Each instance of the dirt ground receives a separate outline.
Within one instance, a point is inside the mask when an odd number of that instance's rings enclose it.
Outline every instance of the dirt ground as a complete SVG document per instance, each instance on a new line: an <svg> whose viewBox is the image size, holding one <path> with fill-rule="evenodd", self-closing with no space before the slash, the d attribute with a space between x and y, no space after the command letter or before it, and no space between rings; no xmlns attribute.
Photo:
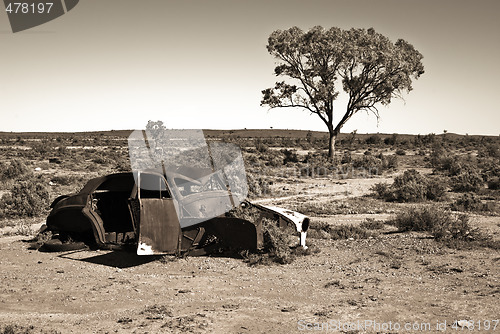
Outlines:
<svg viewBox="0 0 500 334"><path fill-rule="evenodd" d="M29 249L28 236L6 235L0 236L0 326L15 325L23 328L34 327L33 333L297 333L305 332L323 333L374 333L463 331L452 326L456 320L467 319L465 330L476 331L500 331L499 317L500 313L500 253L492 249L456 250L447 248L422 233L394 233L389 228L379 237L361 240L345 240L307 239L320 253L299 257L291 264L250 266L241 259L220 257L189 257L182 259L138 256L132 253L90 250L55 253L46 253ZM339 196L360 196L369 186L366 182L381 182L375 179L368 180L347 180L348 184L324 186ZM333 224L354 223L368 217L386 219L387 215L338 215L325 220ZM500 230L499 217L482 217L476 221L498 237ZM311 190L317 196L317 187Z"/></svg>

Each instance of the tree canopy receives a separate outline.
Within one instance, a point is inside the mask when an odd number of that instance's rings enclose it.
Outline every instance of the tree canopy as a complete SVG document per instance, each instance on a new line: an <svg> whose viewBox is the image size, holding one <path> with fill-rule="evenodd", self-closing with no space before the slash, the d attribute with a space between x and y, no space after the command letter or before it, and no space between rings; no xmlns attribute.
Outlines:
<svg viewBox="0 0 500 334"><path fill-rule="evenodd" d="M302 108L318 116L326 125L329 131L329 157L333 156L335 140L343 125L356 113L363 110L374 113L378 119L379 115L377 104L388 105L393 97L400 98L404 92L412 91L412 78L416 79L425 72L422 62L423 56L409 43L401 39L393 43L387 38L372 28L368 29L355 28L344 30L334 27L327 30L318 25L306 32L297 27L273 31L268 40L267 49L279 62L274 71L276 76L287 76L293 83L282 81L276 83L274 87L263 90L261 105L267 105L271 108ZM334 102L340 93L339 86L348 94L349 99L345 110L341 112L339 120L334 124Z"/></svg>

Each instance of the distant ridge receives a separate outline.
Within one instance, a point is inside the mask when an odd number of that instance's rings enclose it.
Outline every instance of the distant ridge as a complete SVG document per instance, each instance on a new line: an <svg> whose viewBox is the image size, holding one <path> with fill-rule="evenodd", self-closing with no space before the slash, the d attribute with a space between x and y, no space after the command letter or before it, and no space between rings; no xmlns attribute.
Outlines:
<svg viewBox="0 0 500 334"><path fill-rule="evenodd" d="M318 131L286 129L244 129L224 130L204 129L203 131L207 137L212 137L217 138L221 137L230 138L305 138L310 131L313 138L320 138L328 135L328 132ZM46 136L68 138L66 137L98 136L126 138L135 130L107 130L105 131L66 132L0 132L0 137L7 138L17 137L28 138L42 138ZM357 133L356 138L365 138L376 135L384 138L392 136L392 133L385 134L383 133L373 133L367 134ZM448 133L444 134L435 134L439 137L445 136L450 139L454 139L467 136L453 133ZM399 139L409 139L419 136L411 134L397 134ZM498 137L489 135L468 135L472 138L489 137ZM344 138L351 133L341 133L338 138ZM423 136L428 134L420 134Z"/></svg>

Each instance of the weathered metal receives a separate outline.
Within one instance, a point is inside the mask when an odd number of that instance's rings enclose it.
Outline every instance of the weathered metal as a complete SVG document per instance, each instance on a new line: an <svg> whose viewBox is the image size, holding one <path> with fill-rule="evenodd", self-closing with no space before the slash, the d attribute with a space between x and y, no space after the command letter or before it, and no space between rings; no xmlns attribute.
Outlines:
<svg viewBox="0 0 500 334"><path fill-rule="evenodd" d="M197 180L192 179L176 172L141 171L137 173L117 173L90 180L79 193L59 197L51 204L52 210L47 218L47 228L55 233L62 233L77 241L83 241L92 247L114 249L121 246L136 245L138 255L188 253L194 255L206 254L219 249L246 249L253 250L263 247L263 238L261 218L254 222L227 216L227 212L242 200L233 200L233 193L223 184L215 185L213 190L201 192L193 191L206 186L205 182L216 183L218 179L212 173ZM244 201L246 206L255 206L264 216L275 218L282 224L293 224L301 236L300 243L305 249L305 237L310 218L296 212L279 208L254 204Z"/></svg>

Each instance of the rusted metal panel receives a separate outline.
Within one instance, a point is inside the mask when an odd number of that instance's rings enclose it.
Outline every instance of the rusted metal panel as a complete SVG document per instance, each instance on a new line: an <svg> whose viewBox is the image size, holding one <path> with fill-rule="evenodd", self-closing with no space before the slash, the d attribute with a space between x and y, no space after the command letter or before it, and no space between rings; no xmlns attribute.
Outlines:
<svg viewBox="0 0 500 334"><path fill-rule="evenodd" d="M181 234L181 230L174 204L173 199L140 199L140 221L137 254L142 255L163 254L176 252L178 248L179 238Z"/></svg>

